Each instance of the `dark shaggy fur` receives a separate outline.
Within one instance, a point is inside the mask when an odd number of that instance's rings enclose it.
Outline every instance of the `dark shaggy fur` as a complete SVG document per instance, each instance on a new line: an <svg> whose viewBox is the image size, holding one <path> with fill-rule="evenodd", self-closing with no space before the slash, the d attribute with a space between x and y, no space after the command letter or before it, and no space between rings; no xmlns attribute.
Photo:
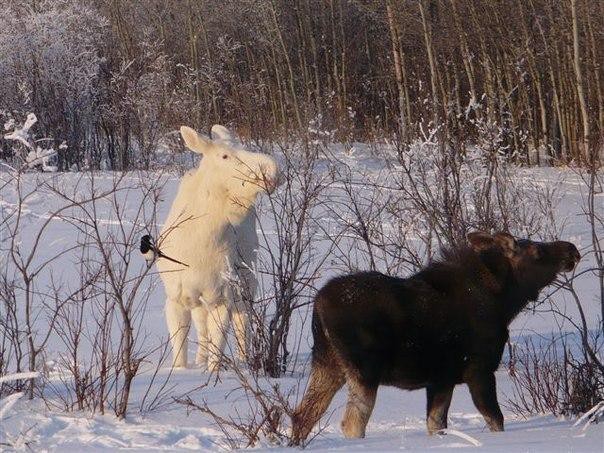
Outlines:
<svg viewBox="0 0 604 453"><path fill-rule="evenodd" d="M391 277L375 272L365 272L336 278L327 283L318 293L315 300L312 327L314 341L311 376L305 396L293 417L293 445L302 442L326 410L334 394L346 381L349 391L349 398L341 427L346 437L363 437L379 385L390 385L409 390L425 388L427 392L427 426L430 434L446 428L448 411L455 384L468 384L475 405L493 431L503 431L503 417L497 401L494 373L499 364L508 335L508 325L529 301L536 299L540 290L552 282L559 272L572 270L579 259L579 253L573 244L566 242L539 243L526 240L517 240L505 233L471 233L468 237L469 244L466 248L444 251L442 260L431 264L418 273L406 279Z"/></svg>

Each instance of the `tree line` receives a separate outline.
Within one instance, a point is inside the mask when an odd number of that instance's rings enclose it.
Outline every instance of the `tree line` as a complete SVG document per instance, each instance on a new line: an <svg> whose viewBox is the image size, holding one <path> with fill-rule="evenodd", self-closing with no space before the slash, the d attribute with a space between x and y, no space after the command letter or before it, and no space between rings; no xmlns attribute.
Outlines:
<svg viewBox="0 0 604 453"><path fill-rule="evenodd" d="M439 139L478 143L484 134L496 135L497 149L524 164L587 162L601 154L604 114L602 63L604 56L604 3L594 0L150 0L135 2L122 0L8 0L0 16L0 112L7 131L22 122L30 111L38 117L36 134L68 145L58 149L59 167L149 168L161 147L169 147L177 125L188 124L206 132L213 123L233 125L242 136L252 140L269 140L276 136L311 136L330 141L371 141L389 138L404 146L437 132ZM1 157L14 158L14 143L0 139Z"/></svg>

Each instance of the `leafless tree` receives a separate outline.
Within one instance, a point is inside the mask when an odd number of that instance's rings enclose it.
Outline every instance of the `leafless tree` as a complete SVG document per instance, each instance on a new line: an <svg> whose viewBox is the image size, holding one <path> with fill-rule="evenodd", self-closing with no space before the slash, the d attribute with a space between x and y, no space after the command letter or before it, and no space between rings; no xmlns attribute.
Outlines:
<svg viewBox="0 0 604 453"><path fill-rule="evenodd" d="M40 135L66 141L67 147L59 153L59 167L106 166L118 169L149 168L157 158L157 145L181 123L207 129L214 123L228 123L248 138L265 140L318 127L338 141L393 139L409 144L423 137L422 130L441 127L457 140L479 142L481 132L475 121L487 122L504 129L506 138L501 149L522 164L536 165L577 162L588 165L602 132L604 108L602 32L604 13L599 3L586 0L537 0L500 3L484 0L385 0L370 2L359 0L255 0L199 1L153 0L135 3L119 0L97 0L82 8L77 0L46 1L41 9L38 0L13 0L0 20L0 50L5 57L0 64L0 114L6 122L23 120L29 110L40 115ZM13 150L9 144L1 143L1 156L10 158Z"/></svg>

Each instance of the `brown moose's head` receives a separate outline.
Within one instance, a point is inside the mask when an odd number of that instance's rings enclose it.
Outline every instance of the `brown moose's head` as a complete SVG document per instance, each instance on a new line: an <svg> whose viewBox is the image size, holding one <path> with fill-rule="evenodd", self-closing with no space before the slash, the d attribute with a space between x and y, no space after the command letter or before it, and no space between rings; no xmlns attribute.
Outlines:
<svg viewBox="0 0 604 453"><path fill-rule="evenodd" d="M559 273L572 271L580 260L580 253L575 245L567 241L538 242L527 239L517 239L508 233L499 232L492 235L484 232L473 232L466 235L471 248L478 253L489 251L498 253L506 258L515 283L528 299L536 299L540 290L551 283Z"/></svg>

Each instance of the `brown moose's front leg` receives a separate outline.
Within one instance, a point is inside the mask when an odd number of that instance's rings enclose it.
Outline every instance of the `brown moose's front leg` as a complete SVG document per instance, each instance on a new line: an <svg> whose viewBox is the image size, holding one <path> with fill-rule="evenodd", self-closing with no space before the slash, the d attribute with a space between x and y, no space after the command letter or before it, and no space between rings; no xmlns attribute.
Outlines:
<svg viewBox="0 0 604 453"><path fill-rule="evenodd" d="M468 386L475 406L483 416L490 430L494 432L504 430L504 419L497 400L496 387L496 382L494 373L484 371L474 370L467 374L466 381Z"/></svg>
<svg viewBox="0 0 604 453"><path fill-rule="evenodd" d="M345 413L341 423L342 432L346 438L364 438L367 424L374 407L377 393L377 386L368 385L362 382L360 378L350 375L353 373L347 373L346 377L349 393Z"/></svg>
<svg viewBox="0 0 604 453"><path fill-rule="evenodd" d="M447 417L454 389L454 385L432 385L427 387L427 428L430 435L434 434L443 429L447 428Z"/></svg>

